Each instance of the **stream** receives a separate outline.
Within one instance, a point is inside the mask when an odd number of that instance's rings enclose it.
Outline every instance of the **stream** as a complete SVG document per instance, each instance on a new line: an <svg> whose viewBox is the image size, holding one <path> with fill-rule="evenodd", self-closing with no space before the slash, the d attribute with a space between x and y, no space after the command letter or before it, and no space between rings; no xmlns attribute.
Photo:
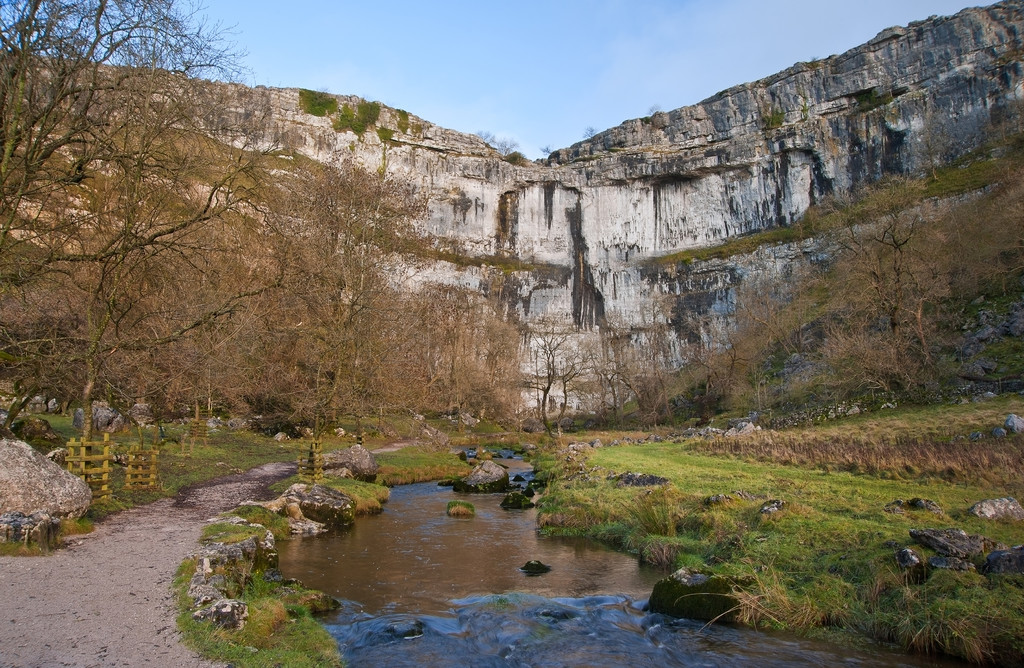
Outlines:
<svg viewBox="0 0 1024 668"><path fill-rule="evenodd" d="M461 495L430 482L394 488L382 514L358 518L350 531L278 543L282 573L340 599L342 608L320 620L338 641L347 667L493 666L512 667L729 666L954 666L893 653L856 651L781 634L763 633L742 627L715 625L645 613L643 607L656 581L666 573L638 564L637 559L586 539L542 537L537 532L535 510L505 511L498 506L504 495ZM471 501L477 510L474 518L457 519L446 516L446 503L455 498ZM553 567L549 573L529 577L518 568L531 559ZM517 461L503 461L513 472L529 473L529 466Z"/></svg>

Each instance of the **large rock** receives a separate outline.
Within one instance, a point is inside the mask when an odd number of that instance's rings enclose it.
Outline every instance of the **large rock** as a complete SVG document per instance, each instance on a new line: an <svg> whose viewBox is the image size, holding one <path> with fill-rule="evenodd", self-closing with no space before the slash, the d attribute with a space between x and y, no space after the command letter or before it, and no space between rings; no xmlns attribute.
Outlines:
<svg viewBox="0 0 1024 668"><path fill-rule="evenodd" d="M992 520L1007 519L1019 521L1024 520L1024 509L1017 500L1011 497L1003 497L1005 498L983 500L971 506L968 510L968 512L980 518Z"/></svg>
<svg viewBox="0 0 1024 668"><path fill-rule="evenodd" d="M349 448L334 451L324 454L324 470L326 474L341 469L348 469L356 479L368 482L375 482L379 468L379 464L371 453L362 446L357 444Z"/></svg>
<svg viewBox="0 0 1024 668"><path fill-rule="evenodd" d="M225 629L238 630L243 628L248 617L248 611L247 604L242 601L234 599L221 599L207 607L193 613L193 619L200 621L207 621Z"/></svg>
<svg viewBox="0 0 1024 668"><path fill-rule="evenodd" d="M126 423L124 417L117 411L109 406L106 402L100 401L94 401L92 409L92 426L94 431L98 432L115 433L124 429ZM80 430L84 428L84 412L82 408L75 409L73 420L73 427Z"/></svg>
<svg viewBox="0 0 1024 668"><path fill-rule="evenodd" d="M0 513L19 512L29 515L39 512L58 518L78 518L87 510L92 500L91 490L84 481L63 469L22 441L0 438Z"/></svg>
<svg viewBox="0 0 1024 668"><path fill-rule="evenodd" d="M503 467L489 460L477 465L468 476L454 482L453 487L454 491L465 493L491 493L508 491L510 484L508 472Z"/></svg>
<svg viewBox="0 0 1024 668"><path fill-rule="evenodd" d="M62 446L65 440L53 430L49 422L42 418L28 416L21 419L13 424L13 432L23 441L35 443L43 443L52 447L57 446Z"/></svg>
<svg viewBox="0 0 1024 668"><path fill-rule="evenodd" d="M355 506L351 498L341 492L322 485L309 485L300 483L290 486L278 500L286 509L292 504L297 505L303 517L307 518L331 528L338 528L350 525L354 522Z"/></svg>
<svg viewBox="0 0 1024 668"><path fill-rule="evenodd" d="M1010 414L1005 421L1004 426L1007 431L1011 433L1024 433L1024 419L1014 414Z"/></svg>
<svg viewBox="0 0 1024 668"><path fill-rule="evenodd" d="M994 551L987 556L986 562L984 570L988 575L999 574L1024 574L1024 547L1020 545L1008 550L998 550Z"/></svg>
<svg viewBox="0 0 1024 668"><path fill-rule="evenodd" d="M946 529L912 529L908 532L915 541L932 549L944 556L968 559L979 556L993 549L1005 549L1007 547L980 535L970 535L961 529L950 528Z"/></svg>
<svg viewBox="0 0 1024 668"><path fill-rule="evenodd" d="M60 524L60 519L39 511L28 515L15 511L0 514L0 543L21 543L25 545L31 544L49 547L56 547Z"/></svg>
<svg viewBox="0 0 1024 668"><path fill-rule="evenodd" d="M738 602L733 593L734 583L731 579L720 576L708 576L683 568L656 583L649 600L650 611L684 618L720 622L734 621L738 611Z"/></svg>

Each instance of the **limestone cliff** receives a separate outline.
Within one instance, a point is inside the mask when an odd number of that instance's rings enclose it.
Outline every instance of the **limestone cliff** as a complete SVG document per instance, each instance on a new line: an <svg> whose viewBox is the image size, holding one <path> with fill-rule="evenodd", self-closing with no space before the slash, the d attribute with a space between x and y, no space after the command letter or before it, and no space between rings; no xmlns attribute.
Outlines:
<svg viewBox="0 0 1024 668"><path fill-rule="evenodd" d="M510 272L441 262L425 275L431 280L502 292L511 316L529 320L545 317L570 320L585 332L613 319L639 329L653 322L679 323L682 309L728 309L730 287L746 272L741 263L722 263L653 271L643 261L684 249L718 244L731 237L794 222L813 204L829 194L845 193L888 174L913 174L979 146L993 124L1024 107L1024 0L1009 1L885 30L868 43L835 57L796 65L767 79L730 88L696 105L630 121L553 154L546 161L512 166L479 138L441 128L402 111L382 107L375 123L361 134L338 128L338 121L304 112L296 89L270 90L273 124L268 140L323 161L340 154L409 179L430 198L429 215L419 223L441 246L468 256L514 258L539 269ZM780 249L776 262L793 262L804 250ZM337 96L339 106L353 111L363 100ZM666 295L681 295L666 309L662 307Z"/></svg>

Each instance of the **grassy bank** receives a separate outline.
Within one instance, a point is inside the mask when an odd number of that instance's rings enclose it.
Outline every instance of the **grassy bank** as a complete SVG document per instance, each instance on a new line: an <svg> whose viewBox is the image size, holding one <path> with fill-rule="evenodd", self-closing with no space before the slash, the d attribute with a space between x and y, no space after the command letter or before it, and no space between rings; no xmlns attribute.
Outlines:
<svg viewBox="0 0 1024 668"><path fill-rule="evenodd" d="M920 417L911 412L838 423L820 431L807 430L741 439L644 444L592 450L584 463L549 458L546 465L560 470L541 505L540 522L549 532L595 536L667 568L684 566L748 583L739 588L740 619L754 626L787 629L817 637L852 642L864 637L893 642L912 651L947 654L977 662L1019 662L1024 653L1024 576L984 576L977 573L934 569L920 583L897 568L895 550L912 545L925 559L935 553L911 543L909 529L956 527L1012 546L1024 543L1024 523L984 521L966 512L969 506L982 499L1024 495L1019 465L1024 436L965 443L924 439L913 427ZM670 484L655 488L617 487L609 475L627 472L648 473L668 478ZM902 514L886 512L885 506L898 498L936 501L944 514L908 509ZM761 506L771 499L786 501L780 513L761 514ZM874 425L885 438L871 436L867 421L882 421ZM914 442L915 447L903 453L895 445ZM730 498L710 504L708 498L722 493ZM942 409L931 409L933 418L945 417ZM958 406L949 419L955 423Z"/></svg>
<svg viewBox="0 0 1024 668"><path fill-rule="evenodd" d="M275 666L332 668L342 666L337 643L313 615L332 609L331 599L319 591L306 589L299 584L265 577L263 572L247 574L248 582L231 593L248 606L248 619L241 630L228 630L192 618L192 601L188 595L189 584L196 569L196 559L190 558L183 562L177 572L173 585L180 612L177 621L184 642L205 657L239 666L270 668ZM254 536L260 538L262 531L225 522L216 522L205 527L201 540L232 544ZM259 506L244 506L231 512L270 529L277 541L290 536L287 520Z"/></svg>

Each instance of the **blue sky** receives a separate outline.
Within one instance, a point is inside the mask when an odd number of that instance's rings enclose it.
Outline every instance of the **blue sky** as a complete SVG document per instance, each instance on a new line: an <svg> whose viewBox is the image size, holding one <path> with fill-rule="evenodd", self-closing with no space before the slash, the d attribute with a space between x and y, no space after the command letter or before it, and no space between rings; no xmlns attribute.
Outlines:
<svg viewBox="0 0 1024 668"><path fill-rule="evenodd" d="M246 83L283 87L300 87L356 95L404 109L431 122L466 132L486 131L516 141L530 158L541 157L541 147L562 148L581 139L587 126L601 131L628 119L647 115L653 106L667 110L694 103L731 86L764 77L800 61L837 54L870 39L882 29L935 15L950 15L969 5L969 0L860 0L856 3L829 0L520 0L513 2L423 1L209 0L204 13L230 30L233 43L245 52Z"/></svg>

